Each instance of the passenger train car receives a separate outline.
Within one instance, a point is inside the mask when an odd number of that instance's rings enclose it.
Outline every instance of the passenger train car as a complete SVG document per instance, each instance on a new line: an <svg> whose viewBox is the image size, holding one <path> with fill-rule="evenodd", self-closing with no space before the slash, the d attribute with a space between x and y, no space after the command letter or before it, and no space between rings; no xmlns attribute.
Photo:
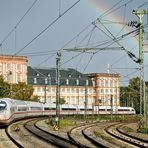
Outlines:
<svg viewBox="0 0 148 148"><path fill-rule="evenodd" d="M12 99L8 98L2 98L4 99L0 99L0 125L6 125L10 123L15 120L17 120L21 118L41 116L50 115L55 115L56 113L56 104L54 103L43 103L27 101L17 100ZM60 114L70 115L77 114L85 114L87 111L87 114L128 114L135 114L135 112L134 108L130 107L113 107L112 110L110 106L100 106L98 107L96 106L92 108L91 106L88 106L87 109L83 106L74 105L62 104L64 105L60 105Z"/></svg>

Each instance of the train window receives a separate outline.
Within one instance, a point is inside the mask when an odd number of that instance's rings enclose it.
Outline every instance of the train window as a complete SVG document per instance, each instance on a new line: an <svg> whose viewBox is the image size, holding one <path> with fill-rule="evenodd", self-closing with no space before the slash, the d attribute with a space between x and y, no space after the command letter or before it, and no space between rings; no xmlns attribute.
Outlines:
<svg viewBox="0 0 148 148"><path fill-rule="evenodd" d="M0 111L5 110L7 106L6 102L4 101L0 101Z"/></svg>
<svg viewBox="0 0 148 148"><path fill-rule="evenodd" d="M45 107L44 110L55 110L55 108L47 107Z"/></svg>
<svg viewBox="0 0 148 148"><path fill-rule="evenodd" d="M62 108L62 110L77 110L74 108Z"/></svg>
<svg viewBox="0 0 148 148"><path fill-rule="evenodd" d="M80 111L84 111L86 109L80 109Z"/></svg>
<svg viewBox="0 0 148 148"><path fill-rule="evenodd" d="M105 111L105 109L99 109L99 111Z"/></svg>
<svg viewBox="0 0 148 148"><path fill-rule="evenodd" d="M18 107L18 111L27 111L27 107Z"/></svg>
<svg viewBox="0 0 148 148"><path fill-rule="evenodd" d="M88 111L92 111L92 109L87 109Z"/></svg>
<svg viewBox="0 0 148 148"><path fill-rule="evenodd" d="M129 109L118 109L118 111L129 111Z"/></svg>
<svg viewBox="0 0 148 148"><path fill-rule="evenodd" d="M49 107L45 107L44 110L50 110L50 108Z"/></svg>
<svg viewBox="0 0 148 148"><path fill-rule="evenodd" d="M111 109L107 109L107 111L111 111Z"/></svg>
<svg viewBox="0 0 148 148"><path fill-rule="evenodd" d="M31 110L42 110L42 108L40 107L31 107Z"/></svg>

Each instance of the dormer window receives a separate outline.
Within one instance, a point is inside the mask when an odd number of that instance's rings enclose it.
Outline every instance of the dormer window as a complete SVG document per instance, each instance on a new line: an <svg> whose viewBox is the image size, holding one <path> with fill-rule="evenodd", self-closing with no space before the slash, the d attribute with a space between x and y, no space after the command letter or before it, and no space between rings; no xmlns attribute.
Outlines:
<svg viewBox="0 0 148 148"><path fill-rule="evenodd" d="M90 84L89 83L88 79L87 81L86 79L86 85Z"/></svg>
<svg viewBox="0 0 148 148"><path fill-rule="evenodd" d="M45 84L48 84L48 81L46 77L45 80Z"/></svg>
<svg viewBox="0 0 148 148"><path fill-rule="evenodd" d="M69 79L66 79L66 85L69 85Z"/></svg>
<svg viewBox="0 0 148 148"><path fill-rule="evenodd" d="M34 78L34 84L38 83L37 82L37 78Z"/></svg>
<svg viewBox="0 0 148 148"><path fill-rule="evenodd" d="M77 78L76 83L76 85L79 85L79 80Z"/></svg>

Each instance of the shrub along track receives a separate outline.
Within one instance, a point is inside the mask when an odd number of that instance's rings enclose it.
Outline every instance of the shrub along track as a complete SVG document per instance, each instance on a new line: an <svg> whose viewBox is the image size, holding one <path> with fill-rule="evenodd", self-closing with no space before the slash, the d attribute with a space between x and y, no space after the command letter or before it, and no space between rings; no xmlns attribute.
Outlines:
<svg viewBox="0 0 148 148"><path fill-rule="evenodd" d="M131 135L126 133L122 130L121 131L121 127L122 127L126 124L124 123L116 123L114 124L113 124L105 128L105 131L110 135L118 139L122 140L122 141L134 146L143 147L148 147L148 141L143 140L143 139L132 136Z"/></svg>

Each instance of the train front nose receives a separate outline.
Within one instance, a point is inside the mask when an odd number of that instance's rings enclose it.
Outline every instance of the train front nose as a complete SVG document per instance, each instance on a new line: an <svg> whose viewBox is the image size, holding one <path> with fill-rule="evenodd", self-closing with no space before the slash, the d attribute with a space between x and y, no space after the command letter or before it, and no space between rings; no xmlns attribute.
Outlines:
<svg viewBox="0 0 148 148"><path fill-rule="evenodd" d="M5 124L6 120L6 115L7 105L5 101L0 101L0 125Z"/></svg>

